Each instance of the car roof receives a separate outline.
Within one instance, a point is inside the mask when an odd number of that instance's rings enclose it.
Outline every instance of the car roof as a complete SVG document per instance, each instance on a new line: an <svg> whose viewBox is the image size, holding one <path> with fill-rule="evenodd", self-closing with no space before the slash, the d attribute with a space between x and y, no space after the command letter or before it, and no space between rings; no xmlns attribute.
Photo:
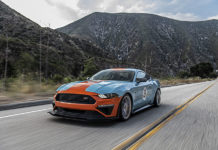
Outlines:
<svg viewBox="0 0 218 150"><path fill-rule="evenodd" d="M142 71L143 70L132 68L112 68L110 69L105 69L108 70L126 70L138 72L138 71Z"/></svg>

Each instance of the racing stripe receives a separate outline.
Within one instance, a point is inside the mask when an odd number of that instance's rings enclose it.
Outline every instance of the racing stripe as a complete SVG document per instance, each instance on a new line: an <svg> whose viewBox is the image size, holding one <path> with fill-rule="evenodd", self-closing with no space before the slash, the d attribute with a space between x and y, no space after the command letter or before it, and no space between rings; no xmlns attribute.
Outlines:
<svg viewBox="0 0 218 150"><path fill-rule="evenodd" d="M56 90L57 92L60 91L66 90L75 85L81 82L84 82L82 81L75 81L77 82L73 82L66 84L62 85Z"/></svg>
<svg viewBox="0 0 218 150"><path fill-rule="evenodd" d="M86 94L87 92L87 95L89 91L86 91L86 89L90 86L94 84L96 84L102 81L83 81L72 85L70 85L72 86L68 88L65 90L60 92L67 93L75 93Z"/></svg>
<svg viewBox="0 0 218 150"><path fill-rule="evenodd" d="M94 84L89 86L86 90L86 91L91 92L98 92L99 89L103 87L111 84L115 82L116 81L109 81L101 80L97 82L99 84Z"/></svg>

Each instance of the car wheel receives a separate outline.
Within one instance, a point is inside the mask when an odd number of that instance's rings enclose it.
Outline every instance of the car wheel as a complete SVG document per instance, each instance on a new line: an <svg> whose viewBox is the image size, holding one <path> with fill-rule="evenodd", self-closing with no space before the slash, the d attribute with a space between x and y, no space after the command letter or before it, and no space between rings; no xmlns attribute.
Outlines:
<svg viewBox="0 0 218 150"><path fill-rule="evenodd" d="M154 100L154 106L158 107L159 105L160 107L161 99L161 93L159 89L156 91L156 94Z"/></svg>
<svg viewBox="0 0 218 150"><path fill-rule="evenodd" d="M122 99L120 105L120 119L126 121L124 120L128 120L130 118L132 111L132 104L131 99L129 95L125 95Z"/></svg>

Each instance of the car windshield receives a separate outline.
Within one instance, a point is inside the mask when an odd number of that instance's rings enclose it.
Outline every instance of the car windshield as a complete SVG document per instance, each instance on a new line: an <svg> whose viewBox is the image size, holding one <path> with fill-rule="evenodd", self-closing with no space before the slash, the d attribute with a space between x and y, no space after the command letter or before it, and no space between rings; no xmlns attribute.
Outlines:
<svg viewBox="0 0 218 150"><path fill-rule="evenodd" d="M126 70L103 70L105 71L101 71L96 74L89 79L92 80L111 80L126 81L133 81L134 76L135 72L134 71Z"/></svg>

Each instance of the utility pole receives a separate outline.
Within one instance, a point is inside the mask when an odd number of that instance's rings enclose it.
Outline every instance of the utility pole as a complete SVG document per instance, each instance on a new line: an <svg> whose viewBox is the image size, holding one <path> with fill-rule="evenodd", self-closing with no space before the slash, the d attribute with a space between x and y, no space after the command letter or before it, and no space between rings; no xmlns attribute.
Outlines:
<svg viewBox="0 0 218 150"><path fill-rule="evenodd" d="M50 38L49 40L49 35L50 23L49 25L49 29L47 31L47 42L46 55L46 61L45 59L46 63L45 69L46 81L48 77L48 56L49 44L50 40L49 42Z"/></svg>
<svg viewBox="0 0 218 150"><path fill-rule="evenodd" d="M152 50L151 50L150 63L150 74L152 70Z"/></svg>
<svg viewBox="0 0 218 150"><path fill-rule="evenodd" d="M40 58L39 62L40 60L39 65L39 73L40 87L41 85L42 78L41 73L42 63L41 59L42 59L41 53L42 53L41 47L42 43L41 30L41 26L40 28L40 35L39 48L40 54Z"/></svg>
<svg viewBox="0 0 218 150"><path fill-rule="evenodd" d="M146 53L145 65L145 73L147 70L147 55Z"/></svg>
<svg viewBox="0 0 218 150"><path fill-rule="evenodd" d="M6 43L5 56L5 64L4 77L3 90L6 90L6 87L7 75L8 61L8 53L9 49L8 46L9 48L8 41L8 33L6 33Z"/></svg>
<svg viewBox="0 0 218 150"><path fill-rule="evenodd" d="M3 34L5 34L6 38L6 43L5 56L5 60L4 73L4 77L2 87L4 92L6 89L7 76L8 68L8 60L9 46L8 30L8 26L9 24L7 20L6 24L3 25Z"/></svg>

